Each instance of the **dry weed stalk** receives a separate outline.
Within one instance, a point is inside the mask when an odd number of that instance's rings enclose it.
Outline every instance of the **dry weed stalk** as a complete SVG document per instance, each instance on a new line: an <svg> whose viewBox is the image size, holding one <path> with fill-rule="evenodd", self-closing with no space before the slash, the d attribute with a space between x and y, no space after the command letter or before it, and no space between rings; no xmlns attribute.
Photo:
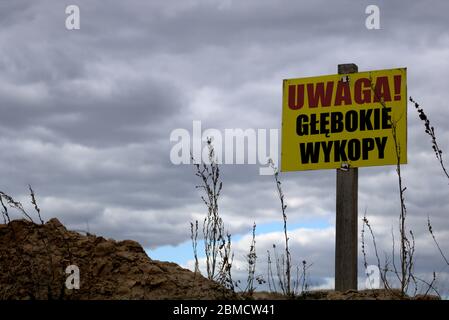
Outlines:
<svg viewBox="0 0 449 320"><path fill-rule="evenodd" d="M433 228L431 224L430 217L428 217L428 230L431 235L434 242L439 252L445 263L449 266L449 261L443 252L438 242L434 233Z"/></svg>
<svg viewBox="0 0 449 320"><path fill-rule="evenodd" d="M396 264L395 257L396 253L394 233L392 229L392 269L390 269L390 263L386 256L384 266L381 266L381 261L379 255L374 233L365 213L363 220L362 239L362 249L365 267L367 267L367 263L365 247L365 226L369 229L373 242L374 250L382 282L386 289L393 292L388 277L388 273L393 273L400 284L400 295L404 298L410 290L410 283L414 285L413 295L417 295L418 286L417 281L422 282L427 286L426 295L432 290L439 296L439 294L434 286L436 280L436 276L434 271L432 281L428 282L415 275L414 270L415 238L412 230L408 230L406 221L407 215L407 209L405 203L405 194L406 188L403 183L400 160L401 156L401 147L397 138L397 120L390 119L391 129L395 149L396 163L396 171L398 179L399 197L401 208L399 219L399 230L400 240L399 257L400 268L398 269ZM449 177L442 161L442 152L438 146L434 130L427 117L417 103L410 97L410 101L414 103L420 117L425 123L426 133L430 135L432 139L432 146L443 170L446 176ZM383 108L386 108L385 102L377 97ZM372 85L371 86L372 91L375 95L376 93ZM429 230L431 233L430 219L429 221Z"/></svg>
<svg viewBox="0 0 449 320"><path fill-rule="evenodd" d="M269 287L269 291L272 292L277 292L276 284L274 280L274 277L272 269L272 264L271 255L269 250L267 250L267 280ZM273 248L275 248L275 246L273 243Z"/></svg>
<svg viewBox="0 0 449 320"><path fill-rule="evenodd" d="M418 102L417 102L411 97L409 97L409 101L413 103L418 113L419 117L424 123L425 129L425 133L429 135L431 139L432 148L439 163L442 170L446 177L447 178L449 179L449 175L445 167L442 154L443 154L443 152L438 145L434 127L430 125L430 121L426 114L425 114L423 109Z"/></svg>
<svg viewBox="0 0 449 320"><path fill-rule="evenodd" d="M200 272L199 267L198 256L197 252L197 248L198 228L198 222L196 219L195 223L191 222L191 235L192 247L194 255L195 263L195 273L199 273Z"/></svg>
<svg viewBox="0 0 449 320"><path fill-rule="evenodd" d="M248 269L247 284L245 289L244 292L251 296L252 296L255 290L254 284L256 268L257 257L256 250L256 242L255 237L256 227L256 223L254 222L252 230L252 236L249 253L248 253L246 258L248 265Z"/></svg>
<svg viewBox="0 0 449 320"><path fill-rule="evenodd" d="M43 274L33 260L29 263L25 263L25 261L19 262L19 265L11 265L10 271L12 274L23 267L31 278L33 290L27 293L31 298L38 299L42 297L41 293L43 289L46 291L46 297L48 300L57 299L63 299L65 294L65 284L64 277L59 277L58 281L61 282L57 285L56 296L53 289L57 279L56 278L57 275L64 275L65 266L61 266L60 274L55 268L55 264L53 260L53 254L50 248L48 236L42 229L36 226L30 232L36 231L45 251L48 265L47 270L49 274ZM19 201L15 201L12 197L0 191L0 202L2 210L3 221L7 222L12 231L12 235L15 240L12 245L16 246L19 258L28 255L20 244L14 229L10 223L11 219L9 214L8 207L15 209L29 221L33 223L35 222L27 212ZM42 227L44 223L41 214L41 210L37 203L35 192L29 184L29 189L31 201L40 223ZM70 262L72 259L72 255L70 249L69 244L62 241L66 246ZM29 235L27 234L21 241L23 242L27 240Z"/></svg>
<svg viewBox="0 0 449 320"><path fill-rule="evenodd" d="M285 204L283 190L282 192L281 182L279 178L279 170L274 166L274 162L270 158L269 164L272 168L274 173L273 175L275 180L278 197L280 202L283 221L284 242L285 244L284 253L279 257L276 250L276 246L274 244L273 246L275 257L276 268L279 285L282 291L285 295L290 296L294 295L293 291L291 287L291 255L289 247L289 241L287 225L287 218L286 211L287 205Z"/></svg>
<svg viewBox="0 0 449 320"><path fill-rule="evenodd" d="M231 235L225 232L224 223L219 213L218 201L222 190L222 183L220 179L220 171L215 154L211 139L207 139L207 144L209 152L208 155L209 163L197 163L192 155L191 157L196 170L195 175L200 178L201 182L196 188L204 190L205 195L200 196L207 209L207 214L203 222L203 234L205 249L207 277L212 280L215 280L231 289L234 289L231 272L233 258L233 254L231 248ZM198 233L198 228L193 228L191 222L191 239L197 239ZM195 254L196 244L193 244ZM196 227L199 222L195 222Z"/></svg>
<svg viewBox="0 0 449 320"><path fill-rule="evenodd" d="M401 172L401 146L398 140L397 133L397 124L400 119L390 119L390 127L395 149L396 167L396 171L398 180L399 198L400 203L399 226L400 243L399 254L400 266L399 271L396 265L395 258L395 247L394 232L392 232L393 238L393 249L392 258L393 272L400 284L401 297L405 297L409 288L411 282L414 282L416 292L416 279L414 276L414 263L415 243L413 231L407 229L406 218L407 220L407 208L405 202L405 192L407 188L404 185ZM381 269L380 259L377 251L377 247L373 231L365 214L363 221L363 225L369 228L373 241L378 266L381 273L382 281L386 289L391 289L391 285L389 284L387 275L389 268L388 258L385 259L385 266ZM366 260L364 236L364 228L362 231L362 249L364 253L365 264L366 266ZM382 108L387 108L385 102L378 96L376 100L381 104ZM371 89L374 95L379 95L374 88L371 80Z"/></svg>
<svg viewBox="0 0 449 320"><path fill-rule="evenodd" d="M279 256L276 249L276 245L273 243L273 250L275 262L277 281L279 287L283 294L289 297L293 297L300 293L304 293L304 289L308 288L306 281L306 271L309 267L305 261L303 261L303 265L301 271L299 267L296 268L297 275L296 276L296 280L292 281L292 261L290 249L287 222L287 216L286 211L287 207L282 189L281 182L279 178L279 170L274 166L274 162L270 159L269 164L273 170L277 193L280 202L283 221L284 245L284 252ZM275 292L277 291L272 268L272 262L270 253L268 250L268 282L270 291Z"/></svg>
<svg viewBox="0 0 449 320"><path fill-rule="evenodd" d="M431 139L431 143L435 156L438 161L443 173L447 179L449 179L449 175L445 167L443 159L443 152L438 144L434 126L431 125L430 120L424 111L423 107L411 97L409 97L409 101L414 104L416 110L417 110L420 120L424 122L425 133L429 135ZM442 250L437 240L432 227L430 217L428 217L427 224L428 230L441 256L446 264L449 265L449 262ZM435 283L435 271L433 277L431 284Z"/></svg>

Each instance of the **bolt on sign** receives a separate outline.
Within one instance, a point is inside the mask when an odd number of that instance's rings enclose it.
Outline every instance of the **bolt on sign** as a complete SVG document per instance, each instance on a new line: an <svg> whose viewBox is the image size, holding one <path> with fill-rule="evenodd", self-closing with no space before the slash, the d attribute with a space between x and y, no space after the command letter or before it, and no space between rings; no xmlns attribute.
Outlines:
<svg viewBox="0 0 449 320"><path fill-rule="evenodd" d="M392 69L346 74L342 74L283 80L282 138L281 151L281 171L291 171L353 167L392 165L398 163L393 132L394 127L401 165L407 162L407 107L406 68Z"/></svg>

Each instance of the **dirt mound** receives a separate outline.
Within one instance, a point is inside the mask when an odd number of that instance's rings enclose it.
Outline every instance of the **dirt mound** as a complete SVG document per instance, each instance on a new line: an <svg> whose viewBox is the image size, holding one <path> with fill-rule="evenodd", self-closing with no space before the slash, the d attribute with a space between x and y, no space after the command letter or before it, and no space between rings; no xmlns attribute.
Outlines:
<svg viewBox="0 0 449 320"><path fill-rule="evenodd" d="M336 291L332 290L324 290L306 293L302 298L310 300L438 300L439 298L433 295L417 295L413 297L409 296L402 296L399 289L368 289L359 291L355 290L350 290L343 292Z"/></svg>
<svg viewBox="0 0 449 320"><path fill-rule="evenodd" d="M151 260L138 242L128 240L118 242L89 234L85 235L68 230L56 219L52 219L42 226L23 220L13 221L6 225L0 223L0 299L212 299L235 298L234 294L215 283L176 264ZM80 273L80 289L67 289L65 282L69 275L64 272L69 265L77 265Z"/></svg>
<svg viewBox="0 0 449 320"><path fill-rule="evenodd" d="M402 296L400 290L396 289L368 289L364 290L350 290L343 292L331 290L322 290L310 291L293 298L296 300L441 300L438 296L428 294L424 295L417 295L412 297L408 296ZM279 293L263 292L255 292L253 298L257 300L285 300L286 296Z"/></svg>

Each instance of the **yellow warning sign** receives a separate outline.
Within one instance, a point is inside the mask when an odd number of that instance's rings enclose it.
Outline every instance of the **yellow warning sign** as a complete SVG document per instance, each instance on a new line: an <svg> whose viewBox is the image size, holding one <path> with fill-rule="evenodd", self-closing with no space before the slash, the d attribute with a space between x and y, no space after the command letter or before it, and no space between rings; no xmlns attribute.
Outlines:
<svg viewBox="0 0 449 320"><path fill-rule="evenodd" d="M407 101L406 68L391 69L347 74L342 74L283 80L282 136L281 153L281 171L290 171L339 168L343 165L354 167L388 165L396 164L399 154L400 164L407 163Z"/></svg>

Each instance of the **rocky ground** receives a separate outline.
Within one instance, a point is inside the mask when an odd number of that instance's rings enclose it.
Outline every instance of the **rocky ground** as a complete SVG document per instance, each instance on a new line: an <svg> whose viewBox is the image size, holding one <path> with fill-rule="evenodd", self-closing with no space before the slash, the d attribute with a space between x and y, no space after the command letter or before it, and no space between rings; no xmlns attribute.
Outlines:
<svg viewBox="0 0 449 320"><path fill-rule="evenodd" d="M52 219L44 224L37 224L24 220L16 220L6 224L0 224L0 299L156 299L286 299L283 295L263 292L257 292L250 298L230 292L218 284L173 263L157 261L149 258L139 243L130 240L116 241L89 234L85 235L77 232L67 230L57 219ZM296 299L331 300L380 299L401 299L399 292L382 290L352 291L345 292L325 291L311 292ZM76 290L66 288L65 283L68 276L65 272L68 265L77 265L80 271L80 288ZM418 299L434 299L435 297L418 297Z"/></svg>
<svg viewBox="0 0 449 320"><path fill-rule="evenodd" d="M196 299L228 299L237 298L234 294L226 290L214 282L172 263L156 261L149 258L139 243L130 240L116 241L88 234L84 235L68 230L56 219L52 219L43 225L39 225L23 220L17 220L0 226L0 299ZM68 265L78 265L80 272L80 290L68 290L65 286L67 275L65 271Z"/></svg>
<svg viewBox="0 0 449 320"><path fill-rule="evenodd" d="M405 297L401 296L400 290L394 290L376 289L374 290L364 290L360 291L354 290L350 290L342 292L331 290L327 290L311 291L296 297L293 299L300 300L440 300L436 295L418 295L414 297ZM285 300L285 296L268 292L255 292L253 298L257 300Z"/></svg>

